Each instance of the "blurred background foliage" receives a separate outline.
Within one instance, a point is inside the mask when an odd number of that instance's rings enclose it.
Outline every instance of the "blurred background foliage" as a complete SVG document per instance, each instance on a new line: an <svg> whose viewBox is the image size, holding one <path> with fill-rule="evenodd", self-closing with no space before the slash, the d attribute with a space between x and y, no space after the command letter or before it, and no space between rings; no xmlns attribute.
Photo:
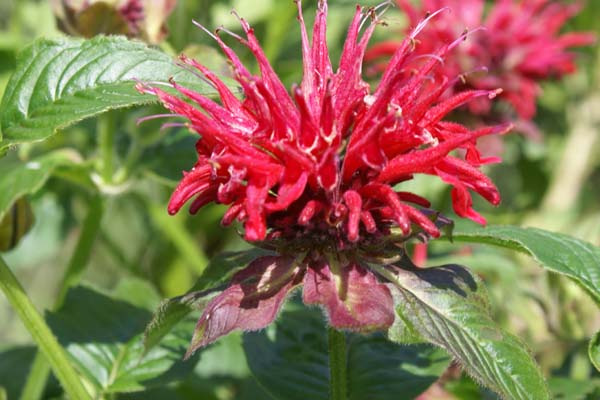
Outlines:
<svg viewBox="0 0 600 400"><path fill-rule="evenodd" d="M79 168L56 168L42 190L29 198L37 221L29 235L5 257L40 310L53 308L62 277L78 238L88 209L99 190L103 199L101 228L82 282L134 305L141 314L151 312L162 298L179 295L187 291L205 268L209 259L220 251L245 248L235 226L225 229L219 225L224 208L211 204L192 217L183 212L172 218L165 212L169 196L181 174L195 163L194 137L184 130L161 129L160 122L152 121L136 124L139 117L162 112L160 106L110 112L98 119L85 120L42 143L22 146L0 159L0 180L4 171L35 156L66 147L75 150L84 161ZM535 121L543 133L543 140L533 141L516 133L506 136L502 151L503 163L487 168L503 195L503 203L496 209L479 200L475 207L493 223L507 223L565 232L600 246L600 78L600 47L580 49L579 71L560 82L545 82ZM481 275L488 286L496 321L525 340L546 374L557 399L600 399L600 376L587 359L586 342L600 327L597 305L578 287L564 278L546 273L523 256L496 249L436 242L430 246L428 266L451 262L467 265ZM229 11L234 9L254 26L268 56L287 87L301 79L300 38L293 1L267 0L179 0L168 21L169 34L159 46L173 56L182 51L218 71L225 72L227 67L211 38L191 23L192 18L211 29L221 25L239 34L238 20ZM246 363L240 334L233 334L204 351L193 361L198 363L185 378L141 392L118 396L125 399L246 399L269 398L252 379ZM17 52L37 37L60 37L49 2L41 0L4 0L0 2L0 95L15 68ZM4 300L0 304L0 386L4 386L11 398L18 396L34 353L30 337ZM451 366L427 398L462 399L495 398ZM355 0L331 0L328 30L329 46L334 62L338 59L346 28L354 11ZM426 176L402 185L432 200L433 208L445 210L452 217L448 189ZM568 23L567 29L600 32L600 1L588 0L580 14ZM97 130L116 129L110 179L94 179L105 166L99 153ZM398 36L407 20L394 7L386 13L387 27L378 27L373 41ZM55 380L49 381L45 394L48 399L61 394ZM309 25L317 1L304 1L305 15ZM249 53L228 37L227 41L252 65ZM380 1L360 1L365 5L375 5Z"/></svg>

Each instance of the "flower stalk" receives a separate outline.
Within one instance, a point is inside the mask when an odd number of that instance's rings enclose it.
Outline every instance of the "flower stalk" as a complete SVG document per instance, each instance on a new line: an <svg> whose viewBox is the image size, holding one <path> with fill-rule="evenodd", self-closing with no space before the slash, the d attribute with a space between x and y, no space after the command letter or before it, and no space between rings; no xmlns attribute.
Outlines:
<svg viewBox="0 0 600 400"><path fill-rule="evenodd" d="M344 332L331 327L328 330L328 347L329 359L330 381L330 400L347 400L347 353L346 340Z"/></svg>
<svg viewBox="0 0 600 400"><path fill-rule="evenodd" d="M100 173L103 181L106 183L112 183L114 171L114 142L115 130L114 117L110 112L98 118L97 124L98 144L100 153L101 165Z"/></svg>

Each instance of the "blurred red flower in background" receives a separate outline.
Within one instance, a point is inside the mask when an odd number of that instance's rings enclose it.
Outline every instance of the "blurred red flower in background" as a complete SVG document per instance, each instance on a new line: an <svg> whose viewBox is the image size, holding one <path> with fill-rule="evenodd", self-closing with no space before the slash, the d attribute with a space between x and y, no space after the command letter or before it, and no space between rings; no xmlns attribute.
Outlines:
<svg viewBox="0 0 600 400"><path fill-rule="evenodd" d="M422 0L420 9L407 0L397 0L399 7L408 15L410 26L415 26L429 13L446 7L446 11L431 21L430 26L419 37L419 45L416 50L420 54L434 54L437 48L466 30L477 30L470 34L466 43L458 48L455 55L445 60L444 67L448 76L453 77L463 73L463 79L457 82L456 91L472 88L484 90L502 88L501 98L508 102L522 120L527 121L534 117L536 110L536 100L540 92L539 82L546 79L557 78L575 71L574 53L569 51L573 47L583 46L594 42L594 35L590 33L570 33L560 34L560 30L567 21L580 11L580 4L563 4L557 1L539 0L495 0L484 18L484 0ZM389 57L401 46L400 41L378 43L367 52L366 61L372 63L382 57ZM480 114L489 114L491 104L487 99L481 99L470 104L470 111Z"/></svg>

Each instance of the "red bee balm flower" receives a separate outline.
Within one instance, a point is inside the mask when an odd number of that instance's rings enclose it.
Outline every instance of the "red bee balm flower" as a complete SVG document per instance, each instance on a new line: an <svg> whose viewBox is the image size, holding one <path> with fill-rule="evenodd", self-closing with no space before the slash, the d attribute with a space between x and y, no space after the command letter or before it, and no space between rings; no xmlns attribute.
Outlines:
<svg viewBox="0 0 600 400"><path fill-rule="evenodd" d="M221 104L172 82L172 86L196 105L154 87L138 84L139 91L157 95L171 112L187 118L189 128L202 136L197 145L198 163L184 177L171 198L168 211L175 214L190 198L192 213L211 201L230 205L222 223L243 222L246 240L277 250L278 255L258 258L234 277L229 287L208 304L201 318L191 351L235 329L260 329L271 323L289 291L302 284L304 303L323 305L333 327L362 332L389 328L395 318L390 291L368 267L368 263L383 257L387 247L420 232L435 237L440 235L431 212L417 208L430 206L427 200L415 194L396 190L392 187L419 174L435 175L453 187L452 196L455 213L483 224L485 220L472 209L471 190L496 205L501 200L496 187L477 167L491 160L482 160L474 144L480 136L508 131L507 125L470 130L459 124L443 121L446 114L471 99L496 96L497 90L466 91L440 102L440 96L454 84L439 72L446 55L462 38L441 46L431 58L412 58L418 33L426 27L426 20L419 24L395 52L378 87L372 93L361 77L361 67L367 43L378 21L375 8L357 9L349 28L337 72L332 69L326 44L327 1L319 3L310 44L301 11L301 3L297 1L302 34L303 80L288 93L264 55L251 27L241 18L246 38L235 37L255 55L261 76L252 75L218 36L214 37L233 66L233 73L245 96L241 101L209 69L183 56L182 62L198 70L218 90ZM456 149L463 149L464 159L449 154ZM362 35L358 34L362 24L370 20Z"/></svg>
<svg viewBox="0 0 600 400"><path fill-rule="evenodd" d="M540 92L538 82L553 77L557 78L575 71L574 56L568 49L589 44L594 41L594 35L587 33L576 33L558 34L564 23L579 11L580 6L576 4L562 4L556 1L542 0L496 0L486 18L482 18L485 0L423 0L421 9L414 8L410 0L397 0L399 7L407 13L411 25L416 26L426 13L446 7L450 9L432 21L431 26L420 38L422 44L417 51L422 54L429 54L464 30L482 28L472 34L468 41L458 49L458 54L445 64L447 76L453 77L463 72L468 72L464 79L468 87L486 90L500 87L503 91L501 98L509 102L522 120L530 120L536 113L536 99ZM370 61L383 56L390 56L402 45L397 42L384 42L373 47L367 53L366 60ZM470 111L487 115L490 107L490 101L478 101L471 104ZM487 67L488 73L472 73Z"/></svg>

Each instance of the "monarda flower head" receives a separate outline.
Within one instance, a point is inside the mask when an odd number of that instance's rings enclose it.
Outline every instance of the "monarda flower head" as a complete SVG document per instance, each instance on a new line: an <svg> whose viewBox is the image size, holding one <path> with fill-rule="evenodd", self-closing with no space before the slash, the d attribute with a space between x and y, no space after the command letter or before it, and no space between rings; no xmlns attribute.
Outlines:
<svg viewBox="0 0 600 400"><path fill-rule="evenodd" d="M580 10L580 4L563 4L559 1L541 0L496 0L484 19L484 0L423 0L420 8L413 6L410 0L397 0L399 7L408 15L410 26L416 26L427 13L446 7L447 11L433 20L428 28L419 38L421 44L416 50L421 54L430 54L466 29L476 30L458 50L456 56L445 62L446 75L452 77L464 73L463 78L456 87L489 90L497 87L504 89L500 98L511 105L521 119L525 121L532 119L536 111L536 100L540 92L539 82L551 78L558 78L575 71L574 53L570 52L571 48L591 44L595 37L588 33L573 33L559 34L563 25ZM366 59L370 62L383 56L392 56L401 42L383 42L368 50ZM471 103L470 111L481 114L489 114L491 105L489 101L482 100Z"/></svg>
<svg viewBox="0 0 600 400"><path fill-rule="evenodd" d="M211 202L230 205L222 220L226 226L236 220L243 224L245 239L275 251L275 255L260 257L234 276L228 288L210 301L201 317L191 351L235 329L262 329L274 319L288 292L303 284L303 302L323 306L333 328L364 332L387 329L395 319L391 291L368 267L368 262L378 262L392 251L398 255L402 242L415 233L437 237L440 233L428 201L416 194L397 190L394 186L419 174L435 175L452 187L453 208L458 215L484 224L484 218L472 209L472 191L495 205L501 200L495 185L478 168L489 160L482 159L475 146L479 136L507 132L509 125L472 129L443 119L449 112L472 99L494 97L498 90L471 90L440 101L441 96L455 83L440 72L443 58L464 39L460 37L439 47L431 57L413 57L420 32L426 28L427 21L420 22L395 52L377 88L372 91L361 75L363 56L378 19L377 8L357 8L349 28L337 70L332 68L326 43L327 1L319 1L311 42L302 17L301 4L297 1L302 38L303 80L288 92L267 60L249 24L240 18L245 37L234 36L254 54L261 74L253 75L218 35L213 36L233 66L233 75L244 95L241 100L212 72L192 59L181 57L183 64L197 70L219 92L219 102L172 82L173 87L189 100L185 101L158 88L139 83L138 90L156 95L171 112L187 119L186 125L201 136L197 144L198 162L184 177L173 194L168 209L174 214L190 199L192 213ZM463 157L449 154L457 148Z"/></svg>

